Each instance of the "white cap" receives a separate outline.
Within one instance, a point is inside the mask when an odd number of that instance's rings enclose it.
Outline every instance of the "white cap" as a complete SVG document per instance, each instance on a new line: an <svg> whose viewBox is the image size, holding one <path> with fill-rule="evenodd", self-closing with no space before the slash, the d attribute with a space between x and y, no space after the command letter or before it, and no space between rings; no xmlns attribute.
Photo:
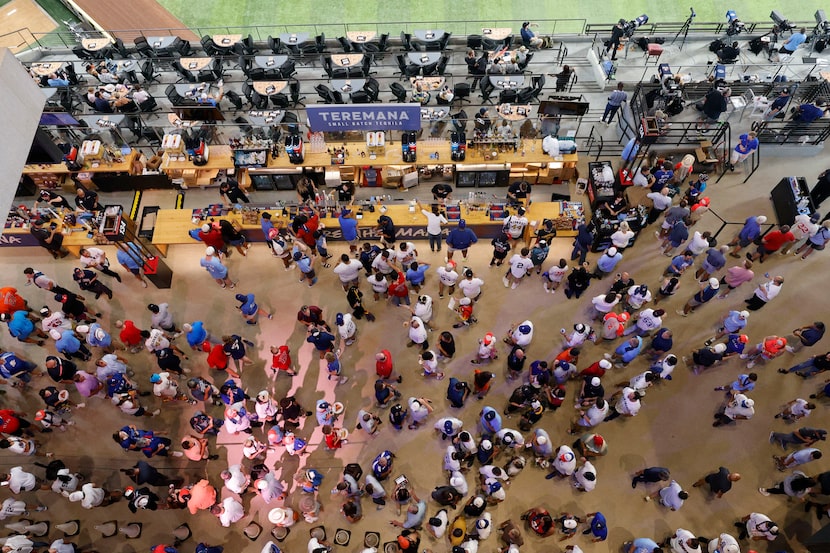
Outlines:
<svg viewBox="0 0 830 553"><path fill-rule="evenodd" d="M73 502L77 502L81 501L84 497L84 493L80 491L76 491L71 493L67 496L70 501Z"/></svg>
<svg viewBox="0 0 830 553"><path fill-rule="evenodd" d="M206 233L210 231L211 229L210 224L206 223L202 225L201 230Z"/></svg>
<svg viewBox="0 0 830 553"><path fill-rule="evenodd" d="M568 529L574 529L578 526L576 520L569 518L563 521L563 526Z"/></svg>
<svg viewBox="0 0 830 553"><path fill-rule="evenodd" d="M256 396L258 401L262 402L266 402L270 399L270 395L268 391L266 390L262 390Z"/></svg>
<svg viewBox="0 0 830 553"><path fill-rule="evenodd" d="M286 519L288 515L288 510L281 508L273 508L268 514L268 520L273 524L279 524L283 523Z"/></svg>
<svg viewBox="0 0 830 553"><path fill-rule="evenodd" d="M256 485L257 489L261 490L265 490L268 486L268 482L264 479L262 479L258 481Z"/></svg>
<svg viewBox="0 0 830 553"><path fill-rule="evenodd" d="M462 305L470 305L471 303L471 299L467 297L466 297L459 299L459 304Z"/></svg>
<svg viewBox="0 0 830 553"><path fill-rule="evenodd" d="M184 323L182 326L183 331L188 332L192 331L192 325L189 323Z"/></svg>
<svg viewBox="0 0 830 553"><path fill-rule="evenodd" d="M740 553L740 549L737 545L733 544L727 544L723 549L723 553Z"/></svg>
<svg viewBox="0 0 830 553"><path fill-rule="evenodd" d="M750 315L750 313L748 311L744 310L740 312L740 316L745 319L749 317Z"/></svg>
<svg viewBox="0 0 830 553"><path fill-rule="evenodd" d="M611 247L607 249L607 253L609 256L613 256L617 254L617 250L615 247Z"/></svg>
<svg viewBox="0 0 830 553"><path fill-rule="evenodd" d="M708 280L708 282L709 286L713 289L719 289L720 283L718 279L713 277Z"/></svg>
<svg viewBox="0 0 830 553"><path fill-rule="evenodd" d="M607 359L603 359L599 361L599 367L600 367L607 370L611 368L612 364Z"/></svg>
<svg viewBox="0 0 830 553"><path fill-rule="evenodd" d="M601 382L600 378L598 377L593 377L590 382L591 386L598 387L596 386L600 386Z"/></svg>
<svg viewBox="0 0 830 553"><path fill-rule="evenodd" d="M87 325L78 325L75 329L75 331L81 334L85 334L89 332L89 326Z"/></svg>
<svg viewBox="0 0 830 553"><path fill-rule="evenodd" d="M545 445L547 442L547 438L543 436L539 436L537 439L537 443L540 445Z"/></svg>
<svg viewBox="0 0 830 553"><path fill-rule="evenodd" d="M452 476L449 481L449 485L457 488L463 486L465 482L464 476L457 472L454 472Z"/></svg>
<svg viewBox="0 0 830 553"><path fill-rule="evenodd" d="M94 337L98 340L103 340L106 338L107 334L101 327L95 329Z"/></svg>
<svg viewBox="0 0 830 553"><path fill-rule="evenodd" d="M743 401L743 406L747 408L751 408L754 407L754 400L750 398L747 399Z"/></svg>
<svg viewBox="0 0 830 553"><path fill-rule="evenodd" d="M726 345L722 343L718 343L720 344L716 344L713 348L713 351L717 353L724 353L726 350Z"/></svg>
<svg viewBox="0 0 830 553"><path fill-rule="evenodd" d="M59 330L55 329L51 329L49 332L51 338L55 340L59 340L61 337L61 333Z"/></svg>
<svg viewBox="0 0 830 553"><path fill-rule="evenodd" d="M205 251L205 253L207 256L211 256L215 254L215 248L211 246L208 246Z"/></svg>
<svg viewBox="0 0 830 553"><path fill-rule="evenodd" d="M756 222L759 224L763 224L767 221L767 217L762 215L756 217Z"/></svg>

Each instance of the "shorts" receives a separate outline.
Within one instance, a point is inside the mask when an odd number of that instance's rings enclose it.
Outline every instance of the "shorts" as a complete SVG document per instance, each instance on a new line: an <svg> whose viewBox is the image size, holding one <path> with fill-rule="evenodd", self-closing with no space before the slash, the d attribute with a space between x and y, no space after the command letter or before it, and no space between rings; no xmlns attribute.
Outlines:
<svg viewBox="0 0 830 553"><path fill-rule="evenodd" d="M303 273L304 278L311 280L315 278L316 278L316 274L314 270L312 269L307 272Z"/></svg>
<svg viewBox="0 0 830 553"><path fill-rule="evenodd" d="M688 302L689 305L693 307L695 307L699 306L703 304L703 302L700 302L693 298L691 298Z"/></svg>
<svg viewBox="0 0 830 553"><path fill-rule="evenodd" d="M128 269L131 273L135 275L139 275L141 270L141 269L137 267L135 268L128 268Z"/></svg>
<svg viewBox="0 0 830 553"><path fill-rule="evenodd" d="M823 244L818 244L811 242L813 241L808 241L809 246L813 249L816 250L820 251L824 249L826 245L822 243Z"/></svg>
<svg viewBox="0 0 830 553"><path fill-rule="evenodd" d="M766 247L762 244L763 245L759 245L757 249L757 253L761 255L766 255L771 254L775 252L775 250L771 251L765 248Z"/></svg>
<svg viewBox="0 0 830 553"><path fill-rule="evenodd" d="M702 268L706 273L711 274L717 272L719 269L713 266L705 260L702 264Z"/></svg>
<svg viewBox="0 0 830 553"><path fill-rule="evenodd" d="M724 284L727 285L728 289L731 290L735 290L733 289L737 288L727 283L725 277L724 277L720 279L720 284Z"/></svg>
<svg viewBox="0 0 830 553"><path fill-rule="evenodd" d="M456 248L452 246L448 245L448 252L452 253L453 252L467 250L469 249L469 246L461 248Z"/></svg>

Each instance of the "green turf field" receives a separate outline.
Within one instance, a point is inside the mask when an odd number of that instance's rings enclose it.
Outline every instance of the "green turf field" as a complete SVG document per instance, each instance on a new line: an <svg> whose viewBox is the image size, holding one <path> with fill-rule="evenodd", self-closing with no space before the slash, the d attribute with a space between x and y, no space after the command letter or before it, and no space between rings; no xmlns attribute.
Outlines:
<svg viewBox="0 0 830 553"><path fill-rule="evenodd" d="M723 21L727 9L735 10L743 21L769 21L770 10L775 9L791 20L812 20L815 9L824 8L830 9L827 0L799 0L795 3L776 0L699 1L649 0L574 0L567 2L560 0L515 0L511 2L487 2L475 0L418 0L413 2L357 0L158 0L189 27L272 25L278 24L295 25L377 22L382 29L384 22L410 22L482 20L584 19L596 23L613 22L620 18L631 19L643 13L648 14L652 22L661 21L683 22L688 15L690 6L694 6L698 21ZM469 32L460 23L454 31L458 33Z"/></svg>

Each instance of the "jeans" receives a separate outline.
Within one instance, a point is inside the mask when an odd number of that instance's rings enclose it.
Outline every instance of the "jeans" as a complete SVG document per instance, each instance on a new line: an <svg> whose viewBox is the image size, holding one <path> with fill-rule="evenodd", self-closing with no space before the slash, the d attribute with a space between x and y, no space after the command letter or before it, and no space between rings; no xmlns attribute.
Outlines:
<svg viewBox="0 0 830 553"><path fill-rule="evenodd" d="M441 234L434 235L429 233L428 236L429 244L431 251L441 251L442 247L442 238Z"/></svg>
<svg viewBox="0 0 830 553"><path fill-rule="evenodd" d="M793 433L773 432L770 437L770 442L780 444L783 449L787 450L790 444L803 444L802 440L797 437Z"/></svg>
<svg viewBox="0 0 830 553"><path fill-rule="evenodd" d="M609 103L605 106L605 110L602 117L602 121L605 122L611 123L616 113L619 109L621 105L613 105ZM606 120L607 117L607 122Z"/></svg>
<svg viewBox="0 0 830 553"><path fill-rule="evenodd" d="M402 300L407 306L411 305L410 299L408 295L407 295L403 297L395 296L391 296L391 301L396 307L400 307Z"/></svg>
<svg viewBox="0 0 830 553"><path fill-rule="evenodd" d="M822 371L815 366L813 361L814 357L809 359L788 369L788 372L798 372L804 376L812 376Z"/></svg>
<svg viewBox="0 0 830 553"><path fill-rule="evenodd" d="M579 264L582 265L586 260L588 252L588 247L576 242L572 251L571 256L571 260L579 259Z"/></svg>

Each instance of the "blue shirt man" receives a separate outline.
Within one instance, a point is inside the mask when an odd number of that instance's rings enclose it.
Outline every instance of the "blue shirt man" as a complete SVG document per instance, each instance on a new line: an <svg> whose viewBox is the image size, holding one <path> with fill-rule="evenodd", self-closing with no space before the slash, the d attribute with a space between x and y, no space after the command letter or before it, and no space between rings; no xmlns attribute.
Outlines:
<svg viewBox="0 0 830 553"><path fill-rule="evenodd" d="M799 106L795 121L809 123L821 118L824 114L825 109L823 104L819 105L810 103L806 103Z"/></svg>
<svg viewBox="0 0 830 553"><path fill-rule="evenodd" d="M331 334L325 331L315 330L306 338L306 341L314 345L318 352L326 352L334 349L334 345L335 337Z"/></svg>
<svg viewBox="0 0 830 553"><path fill-rule="evenodd" d="M53 74L48 77L47 83L49 87L55 87L68 86L71 84L68 80L61 78L54 74Z"/></svg>
<svg viewBox="0 0 830 553"><path fill-rule="evenodd" d="M228 272L227 268L223 265L218 257L214 256L208 256L200 260L200 265L207 270L211 277L217 280L226 279Z"/></svg>
<svg viewBox="0 0 830 553"><path fill-rule="evenodd" d="M110 347L112 340L111 335L104 330L97 322L90 325L86 340L89 345L96 347L106 348Z"/></svg>
<svg viewBox="0 0 830 553"><path fill-rule="evenodd" d="M19 310L13 313L11 319L8 324L9 331L11 335L21 341L26 341L35 329L33 322L27 317L27 311Z"/></svg>
<svg viewBox="0 0 830 553"><path fill-rule="evenodd" d="M666 273L677 276L681 275L683 271L694 263L694 257L689 253L686 253L675 256L667 269Z"/></svg>
<svg viewBox="0 0 830 553"><path fill-rule="evenodd" d="M476 234L470 229L466 227L466 221L462 219L458 222L458 226L450 231L446 239L448 246L454 250L467 250L470 246L478 241Z"/></svg>
<svg viewBox="0 0 830 553"><path fill-rule="evenodd" d="M56 340L55 344L56 348L59 353L71 355L79 351L81 343L75 336L72 330L61 330L60 333L60 338Z"/></svg>
<svg viewBox="0 0 830 553"><path fill-rule="evenodd" d="M788 40L783 44L779 50L779 52L787 54L791 54L802 44L806 41L806 28L801 28L798 32L794 32Z"/></svg>
<svg viewBox="0 0 830 553"><path fill-rule="evenodd" d="M620 356L623 363L626 364L630 362L640 354L643 344L643 339L637 336L623 343L615 349L615 353Z"/></svg>
<svg viewBox="0 0 830 553"><path fill-rule="evenodd" d="M414 286L419 286L423 284L425 280L425 273L431 266L427 264L418 264L417 262L413 262L410 266L405 275L407 281L408 281Z"/></svg>
<svg viewBox="0 0 830 553"><path fill-rule="evenodd" d="M270 230L275 227L271 221L271 214L267 212L262 212L260 221L261 229L266 240L270 237Z"/></svg>
<svg viewBox="0 0 830 553"><path fill-rule="evenodd" d="M119 248L116 255L117 262L134 274L138 274L141 268L140 262L143 258L141 251L135 243L131 242L128 242L124 244L129 251L124 251Z"/></svg>
<svg viewBox="0 0 830 553"><path fill-rule="evenodd" d="M747 336L734 333L728 336L726 344L726 349L724 353L724 356L732 354L742 354L745 348L746 343L748 340Z"/></svg>
<svg viewBox="0 0 830 553"><path fill-rule="evenodd" d="M31 379L29 373L37 366L33 363L29 362L23 360L11 352L0 353L0 378L9 379L16 376L22 380L27 382Z"/></svg>
<svg viewBox="0 0 830 553"><path fill-rule="evenodd" d="M372 463L372 471L374 475L378 480L382 480L388 477L391 472L392 468L393 454L388 450L384 450L376 456Z"/></svg>
<svg viewBox="0 0 830 553"><path fill-rule="evenodd" d="M189 345L193 348L195 348L202 344L208 338L208 334L204 327L204 323L201 321L196 321L190 324L191 329L187 332L186 337Z"/></svg>
<svg viewBox="0 0 830 553"><path fill-rule="evenodd" d="M604 254L597 259L597 271L606 274L611 273L622 258L622 254L619 253L615 247L609 247Z"/></svg>
<svg viewBox="0 0 830 553"><path fill-rule="evenodd" d="M241 294L237 294L236 299L241 302L240 309L243 315L250 316L256 314L259 308L255 301L255 294L249 294L245 295Z"/></svg>
<svg viewBox="0 0 830 553"><path fill-rule="evenodd" d="M746 317L750 314L745 311L740 312L733 310L728 313L723 322L723 327L726 332L731 333L736 333L746 327L747 322Z"/></svg>
<svg viewBox="0 0 830 553"><path fill-rule="evenodd" d="M497 411L491 407L483 407L479 421L482 428L482 433L485 435L491 435L497 433L502 427L502 421L501 417Z"/></svg>
<svg viewBox="0 0 830 553"><path fill-rule="evenodd" d="M763 221L759 221L757 216L751 216L746 219L744 225L739 233L739 238L741 246L745 246L753 241L760 235L761 229L760 224L766 221L765 216Z"/></svg>
<svg viewBox="0 0 830 553"><path fill-rule="evenodd" d="M338 218L341 230L343 240L349 242L354 241L358 239L358 231L357 233L358 222L354 217L350 217L347 215L351 214L351 210L344 208Z"/></svg>

